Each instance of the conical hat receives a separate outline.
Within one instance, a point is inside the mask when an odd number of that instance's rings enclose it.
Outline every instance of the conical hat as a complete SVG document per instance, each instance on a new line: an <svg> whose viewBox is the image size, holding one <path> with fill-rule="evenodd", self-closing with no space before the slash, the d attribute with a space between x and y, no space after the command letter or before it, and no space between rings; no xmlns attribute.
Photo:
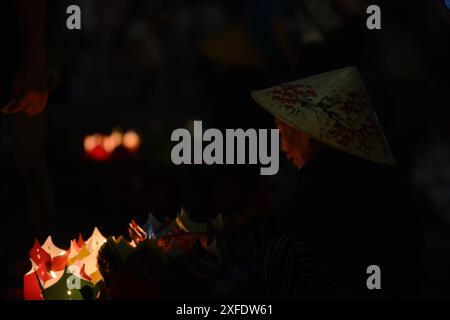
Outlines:
<svg viewBox="0 0 450 320"><path fill-rule="evenodd" d="M317 141L345 152L369 160L388 165L394 165L395 162L375 112L370 102L359 73L355 67L348 67L262 90L252 92L252 97L264 108L278 118L293 127L307 134Z"/></svg>

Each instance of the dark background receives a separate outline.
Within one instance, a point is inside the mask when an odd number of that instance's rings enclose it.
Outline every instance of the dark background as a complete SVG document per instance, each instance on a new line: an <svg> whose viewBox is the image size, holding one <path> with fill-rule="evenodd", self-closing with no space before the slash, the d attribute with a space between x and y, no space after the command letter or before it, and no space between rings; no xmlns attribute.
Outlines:
<svg viewBox="0 0 450 320"><path fill-rule="evenodd" d="M86 240L96 225L106 235L124 234L129 220L135 216L142 224L149 210L160 217L175 215L183 204L193 207L202 202L194 218L200 221L219 213L232 214L258 200L270 208L276 208L294 183L293 167L282 155L279 175L266 179L260 178L258 168L183 168L174 166L170 160L170 134L176 128L188 126L194 120L203 120L204 126L220 128L274 128L273 118L251 100L250 91L355 64L360 70L404 179L423 199L428 209L421 212L421 228L424 238L420 252L426 274L416 279L420 297L450 298L450 140L448 89L450 13L443 0L411 1L377 1L382 10L382 30L367 30L364 1L315 1L328 4L337 20L335 24L309 1L294 0L260 1L104 0L72 1L82 8L82 30L70 31L65 28L65 2L48 1L48 45L52 64L61 76L61 81L46 110L46 151L50 178L55 196L56 227L54 233L54 242L63 249L80 231ZM0 154L0 208L3 230L1 234L5 293L21 285L22 276L28 269L26 254L33 244L34 234L27 217L27 206L21 178L16 168L12 141L6 117L2 115ZM266 62L257 66L253 62L228 64L206 55L201 45L218 38L224 31L235 25L241 26ZM83 153L83 137L96 132L108 134L116 127L137 130L143 143L135 156L119 151L108 162L94 162ZM286 27L289 45L296 59L291 62L270 35L274 16L280 17ZM233 42L225 44L227 55L241 55L238 46ZM271 187L272 195L261 199L259 191L268 183ZM320 34L320 41L310 44L305 39L312 31ZM229 190L231 184L241 188Z"/></svg>

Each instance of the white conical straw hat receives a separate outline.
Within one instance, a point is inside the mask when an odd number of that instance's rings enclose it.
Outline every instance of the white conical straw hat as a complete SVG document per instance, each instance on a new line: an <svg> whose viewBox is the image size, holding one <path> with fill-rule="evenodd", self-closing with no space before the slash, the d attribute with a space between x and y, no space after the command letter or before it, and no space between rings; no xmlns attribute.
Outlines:
<svg viewBox="0 0 450 320"><path fill-rule="evenodd" d="M264 108L276 117L320 142L353 155L376 162L388 165L394 165L395 161L375 112L371 104L358 71L354 66L325 73L266 89L252 92L252 97Z"/></svg>

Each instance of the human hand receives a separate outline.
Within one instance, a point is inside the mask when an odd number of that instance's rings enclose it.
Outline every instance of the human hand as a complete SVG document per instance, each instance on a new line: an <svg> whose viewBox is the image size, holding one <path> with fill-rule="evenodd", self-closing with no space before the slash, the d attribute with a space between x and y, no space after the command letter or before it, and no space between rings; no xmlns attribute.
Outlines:
<svg viewBox="0 0 450 320"><path fill-rule="evenodd" d="M13 81L12 98L9 104L1 110L7 114L11 114L23 111L30 116L36 115L43 111L47 104L48 98L48 86L47 77L44 66L39 64L35 65L21 67L17 73Z"/></svg>
<svg viewBox="0 0 450 320"><path fill-rule="evenodd" d="M145 231L138 225L134 219L129 224L128 231L130 236L134 241L137 245L141 243L146 239L147 239L147 235Z"/></svg>

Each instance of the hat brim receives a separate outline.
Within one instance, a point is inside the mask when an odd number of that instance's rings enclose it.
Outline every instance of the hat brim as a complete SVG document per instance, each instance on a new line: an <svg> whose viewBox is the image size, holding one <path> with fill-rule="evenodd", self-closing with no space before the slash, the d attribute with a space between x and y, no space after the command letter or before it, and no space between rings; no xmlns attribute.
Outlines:
<svg viewBox="0 0 450 320"><path fill-rule="evenodd" d="M329 72L262 90L252 91L251 95L258 104L273 115L290 126L308 135L318 142L339 150L367 160L386 165L395 165L396 163L392 155L391 151L376 114L369 101L358 72L354 66ZM311 94L305 103L293 95L296 91L291 88L306 88ZM355 101L359 103L361 108L357 110L359 114L348 112L348 101ZM330 101L335 102L324 106L323 101Z"/></svg>

